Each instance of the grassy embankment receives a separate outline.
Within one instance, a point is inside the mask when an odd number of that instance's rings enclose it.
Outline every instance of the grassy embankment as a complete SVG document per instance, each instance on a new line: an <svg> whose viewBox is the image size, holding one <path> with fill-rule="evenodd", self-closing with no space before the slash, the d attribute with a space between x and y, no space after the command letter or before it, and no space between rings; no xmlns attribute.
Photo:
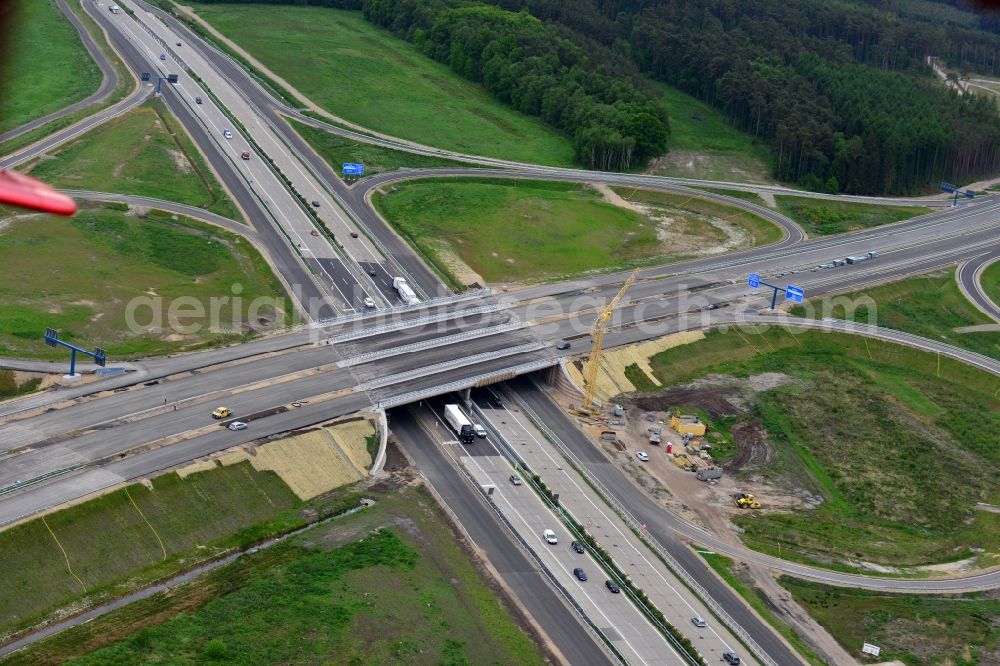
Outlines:
<svg viewBox="0 0 1000 666"><path fill-rule="evenodd" d="M75 217L12 215L0 234L0 262L5 268L0 277L0 355L49 358L66 356L44 345L40 336L47 326L59 329L63 338L87 348L102 346L112 359L168 353L238 340L245 334L245 324L261 325L259 321L248 322L251 303L258 297L271 297L281 312L265 306L256 315L291 322L291 302L265 260L249 243L232 233L204 224L154 211L141 218L128 214L123 205L82 208ZM182 297L195 299L205 309L201 317L187 316L188 306L180 310L182 326L200 325L200 330L180 331L169 325L170 305ZM127 316L130 300L140 297L162 305L159 318L146 305L134 310L134 320L142 328L130 331ZM217 323L211 320L212 297L233 297L237 292L242 301L219 302Z"/></svg>
<svg viewBox="0 0 1000 666"><path fill-rule="evenodd" d="M359 12L313 7L250 5L231 6L191 4L199 15L328 112L375 131L458 152L555 165L572 166L574 153L569 140L539 121L523 115L502 104L478 86L459 77L447 67L424 56L411 45L366 22Z"/></svg>
<svg viewBox="0 0 1000 666"><path fill-rule="evenodd" d="M1000 384L995 377L949 359L861 337L816 333L797 334L775 329L768 331L713 332L703 341L670 349L650 359L655 376L665 387L712 373L741 377L778 372L792 378L789 384L747 395L751 407L738 418L749 419L766 430L775 455L767 465L752 471L779 485L824 497L817 509L783 513L757 512L736 517L744 542L756 550L836 568L854 568L859 560L890 566L917 565L974 558L979 565L992 565L1000 555L1000 515L974 509L977 502L1000 499Z"/></svg>
<svg viewBox="0 0 1000 666"><path fill-rule="evenodd" d="M650 172L658 175L726 181L764 183L772 182L769 172L770 150L766 144L731 126L720 111L677 89L655 81L652 85L660 92L663 105L669 113L671 133L668 142L668 154L653 164Z"/></svg>
<svg viewBox="0 0 1000 666"><path fill-rule="evenodd" d="M237 209L225 193L188 137L159 101L153 100L89 132L58 150L54 156L32 164L30 174L60 188L88 190L146 196L197 206L233 219L241 219Z"/></svg>
<svg viewBox="0 0 1000 666"><path fill-rule="evenodd" d="M861 648L866 641L882 648L879 662L898 660L909 666L921 666L925 664L954 664L960 666L992 663L1000 645L1000 600L989 594L943 595L924 596L908 594L889 594L827 586L817 583L783 577L778 580L792 595L847 650L864 663Z"/></svg>
<svg viewBox="0 0 1000 666"><path fill-rule="evenodd" d="M400 151L371 144L362 143L303 124L290 119L289 123L317 153L325 159L340 176L342 163L349 162L361 163L365 165L365 174L362 178L403 168L433 168L454 166L465 167L470 165L461 162Z"/></svg>
<svg viewBox="0 0 1000 666"><path fill-rule="evenodd" d="M740 231L739 247L774 240L781 232L766 222L732 208L695 200L674 199L653 192L625 193L661 208L669 208L674 220L669 231L678 242L658 238L657 223L645 215L605 202L597 190L570 183L484 179L444 179L410 181L392 186L373 199L382 214L433 265L453 283L461 283L449 267L449 257L457 257L489 283L537 281L684 258L696 254L702 247L726 242L728 236L719 226Z"/></svg>
<svg viewBox="0 0 1000 666"><path fill-rule="evenodd" d="M412 487L392 494L370 493L379 503L359 513L328 523L278 545L247 556L166 593L161 593L63 633L11 658L10 663L34 663L83 655L75 664L204 662L261 663L543 663L537 647L517 626L458 545L442 514L421 489Z"/></svg>
<svg viewBox="0 0 1000 666"><path fill-rule="evenodd" d="M696 238L706 236L705 228L714 226L706 223L711 219L723 223L723 226L747 235L747 239L734 249L753 246L757 247L779 241L783 233L781 229L772 223L754 214L732 206L681 194L621 187L611 188L627 201L654 208L671 216L679 216L681 221L685 226L680 232L683 236ZM713 235L718 242L724 242L727 235L716 226ZM692 221L701 222L691 227ZM750 200L752 197L740 197Z"/></svg>
<svg viewBox="0 0 1000 666"><path fill-rule="evenodd" d="M841 319L847 317L862 323L872 323L965 348L1000 360L1000 332L959 332L963 327L995 323L967 300L956 285L954 268L838 296L825 303L821 300L810 301L791 310L794 315L821 318L829 317ZM1000 282L1000 264L993 267L996 281Z"/></svg>
<svg viewBox="0 0 1000 666"><path fill-rule="evenodd" d="M842 233L875 227L904 220L931 212L929 208L918 206L896 206L869 204L780 195L774 197L778 210L800 224L810 236L822 236Z"/></svg>
<svg viewBox="0 0 1000 666"><path fill-rule="evenodd" d="M99 87L101 79L100 71L87 52L73 27L58 9L53 0L15 0L0 7L0 22L11 28L5 32L4 56L0 67L0 133L20 126L32 120L56 111L89 95Z"/></svg>

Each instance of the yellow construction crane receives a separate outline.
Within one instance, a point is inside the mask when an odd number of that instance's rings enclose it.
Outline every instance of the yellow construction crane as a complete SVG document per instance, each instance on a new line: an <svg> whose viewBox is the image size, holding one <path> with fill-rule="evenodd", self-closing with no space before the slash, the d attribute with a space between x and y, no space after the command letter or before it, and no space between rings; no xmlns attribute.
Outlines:
<svg viewBox="0 0 1000 666"><path fill-rule="evenodd" d="M592 331L593 344L585 380L585 395L583 405L583 410L590 410L592 405L595 391L599 364L602 351L603 338L616 307L626 292L637 278L640 269L636 269L625 282L616 295L608 304L597 318Z"/></svg>

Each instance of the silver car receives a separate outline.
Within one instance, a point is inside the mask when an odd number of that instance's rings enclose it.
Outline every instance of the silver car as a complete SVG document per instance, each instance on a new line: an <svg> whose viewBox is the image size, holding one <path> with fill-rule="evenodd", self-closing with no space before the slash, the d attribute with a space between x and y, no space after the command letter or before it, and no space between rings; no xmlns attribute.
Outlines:
<svg viewBox="0 0 1000 666"><path fill-rule="evenodd" d="M229 429L233 431L239 431L247 429L247 423L240 421L232 421L228 426Z"/></svg>

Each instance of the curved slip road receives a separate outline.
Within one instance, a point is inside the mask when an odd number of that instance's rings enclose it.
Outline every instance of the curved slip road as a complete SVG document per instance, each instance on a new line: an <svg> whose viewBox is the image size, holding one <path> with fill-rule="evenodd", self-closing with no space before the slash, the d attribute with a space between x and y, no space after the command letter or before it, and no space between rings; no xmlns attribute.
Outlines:
<svg viewBox="0 0 1000 666"><path fill-rule="evenodd" d="M102 80L98 90L80 101L69 105L57 111L0 134L0 144L10 140L59 118L64 117L88 106L105 101L118 85L119 81L118 73L101 51L80 19L66 4L66 0L56 0L57 5L71 25L75 28L82 43L92 59L102 72Z"/></svg>
<svg viewBox="0 0 1000 666"><path fill-rule="evenodd" d="M960 264L956 272L956 280L960 289L968 300L974 304L983 313L1000 323L1000 305L991 298L982 283L981 278L983 272L992 264L1000 259L1000 246L975 258Z"/></svg>

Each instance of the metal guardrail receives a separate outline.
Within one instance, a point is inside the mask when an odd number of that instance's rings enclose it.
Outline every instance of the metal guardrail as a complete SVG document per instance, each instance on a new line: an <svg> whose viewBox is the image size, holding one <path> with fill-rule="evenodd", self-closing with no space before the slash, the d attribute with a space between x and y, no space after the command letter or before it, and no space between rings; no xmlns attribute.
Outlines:
<svg viewBox="0 0 1000 666"><path fill-rule="evenodd" d="M459 469L465 479L480 495L512 537L521 547L535 564L537 569L583 620L584 625L597 640L607 653L621 664L627 665L628 661L589 617L582 607L552 573L530 545L521 535L492 499L481 483L476 480L464 465L456 461L455 467Z"/></svg>
<svg viewBox="0 0 1000 666"><path fill-rule="evenodd" d="M450 295L436 297L411 304L400 304L378 310L377 315L394 314L398 312L409 312L445 304L462 302L468 300L477 300L491 296L493 293L491 288L483 288ZM317 319L311 326L316 327L322 327L333 326L374 316L375 312L355 311L336 316Z"/></svg>
<svg viewBox="0 0 1000 666"><path fill-rule="evenodd" d="M534 489L536 493L555 515L559 516L563 524L578 541L585 542L584 535L577 526L583 524L568 508L554 502L546 494L534 481L535 474L530 467L516 452L500 431L491 424L486 414L473 402L473 410L482 422L489 424L495 441L501 444L504 453L523 474L526 482ZM606 559L592 548L589 552L609 577L616 578L628 597L678 652L683 659L691 666L700 666L704 661L700 654L692 655L677 639L666 626L658 620L652 608L646 604L634 593L633 588L639 589L622 569L610 557ZM565 520L563 516L568 516L570 520ZM676 627L670 627L677 631Z"/></svg>
<svg viewBox="0 0 1000 666"><path fill-rule="evenodd" d="M410 320L403 320L371 328L360 329L337 334L330 339L334 343L344 342L364 337L368 337L381 334L457 318L460 315L472 315L498 311L504 308L498 304L490 304L457 312L447 312L424 316Z"/></svg>
<svg viewBox="0 0 1000 666"><path fill-rule="evenodd" d="M500 380L501 378L530 373L556 364L555 359L544 358L494 372L477 375L470 378L459 380L438 386L388 397L380 400L375 404L377 408L387 409L452 392Z"/></svg>
<svg viewBox="0 0 1000 666"><path fill-rule="evenodd" d="M437 364L427 366L384 377L362 384L359 388L363 391L368 391L386 386L410 379L439 373L447 370L477 363L544 349L546 345L538 342L533 342L517 346L460 358Z"/></svg>
<svg viewBox="0 0 1000 666"><path fill-rule="evenodd" d="M722 607L652 535L642 529L642 523L634 518L625 506L597 479L591 474L561 440L527 404L515 392L514 397L519 406L554 445L565 459L571 463L604 500L628 525L645 542L650 546L673 573L687 585L765 666L779 666L734 618L729 615Z"/></svg>
<svg viewBox="0 0 1000 666"><path fill-rule="evenodd" d="M337 362L338 367L350 367L381 358L446 346L469 340L492 336L509 331L524 328L525 324L519 321L515 321L495 326L467 331L449 336L441 337L401 346L363 353Z"/></svg>

